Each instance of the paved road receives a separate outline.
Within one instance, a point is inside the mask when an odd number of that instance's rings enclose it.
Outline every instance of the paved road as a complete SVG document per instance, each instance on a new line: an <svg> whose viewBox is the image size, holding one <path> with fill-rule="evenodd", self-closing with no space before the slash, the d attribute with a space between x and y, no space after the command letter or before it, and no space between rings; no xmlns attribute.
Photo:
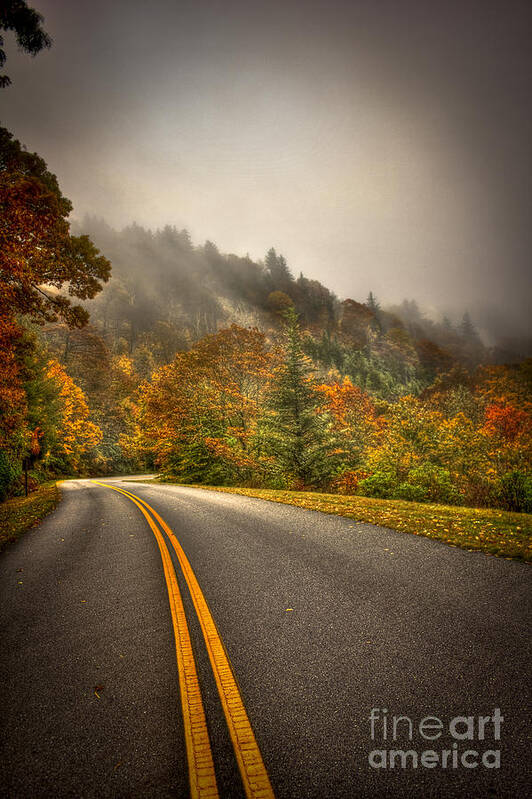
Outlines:
<svg viewBox="0 0 532 799"><path fill-rule="evenodd" d="M513 797L532 795L527 781L530 662L530 569L522 564L462 551L432 541L297 508L233 495L167 485L107 480L147 501L165 520L185 550L221 635L277 799L339 799L355 797ZM55 512L0 556L1 696L2 713L0 794L4 797L187 797L189 784L173 626L160 552L154 534L137 506L125 495L85 480L63 483L63 500ZM245 796L217 690L190 593L173 550L169 545L188 619L221 798ZM367 761L372 750L435 750L437 765L402 768L399 755L394 769L372 768ZM449 724L456 716L493 716L495 707L501 709L500 740L494 740L496 723L485 721L484 739L458 740L449 733ZM453 753L501 750L501 768L453 766ZM445 729L437 740L423 739L416 725L425 716L439 717ZM399 721L393 743L391 716L406 716L413 721L412 740L408 740L409 721ZM372 707L378 710L372 741L369 718ZM456 723L454 734L467 733L468 723ZM441 766L441 750L450 750L446 769ZM383 718L386 714L388 738L383 741Z"/></svg>

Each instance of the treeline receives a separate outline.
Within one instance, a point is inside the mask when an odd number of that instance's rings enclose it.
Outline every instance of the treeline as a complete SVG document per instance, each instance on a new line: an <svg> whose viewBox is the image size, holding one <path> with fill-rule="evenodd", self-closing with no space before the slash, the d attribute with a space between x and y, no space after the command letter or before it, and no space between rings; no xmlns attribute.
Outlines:
<svg viewBox="0 0 532 799"><path fill-rule="evenodd" d="M459 367L437 380L421 397L405 396L394 402L378 401L346 378L322 383L305 351L305 339L293 310L287 311L282 333L272 343L257 329L230 328L204 338L188 351L177 354L173 362L159 369L140 386L134 408L135 432L120 441L130 455L180 481L219 485L232 484L291 489L315 489L386 498L502 507L522 511L532 511L532 483L529 473L532 442L531 362L515 367L485 367L471 373Z"/></svg>
<svg viewBox="0 0 532 799"><path fill-rule="evenodd" d="M295 280L284 257L271 248L262 262L258 263L247 257L220 253L215 244L208 241L203 246L194 246L187 231L168 226L154 232L135 224L120 231L113 230L103 220L88 217L79 228L88 233L113 262L113 278L97 300L91 303L91 317L115 350L118 344L130 354L139 346L147 345L163 357L187 346L205 334L214 332L224 325L233 322L247 323L253 321L268 324L272 313L287 304L294 304L304 323L327 328L334 326L338 310L338 302L334 295L318 281L306 279L302 274Z"/></svg>
<svg viewBox="0 0 532 799"><path fill-rule="evenodd" d="M221 252L210 242L195 247L186 231L169 227L153 232L135 224L118 232L96 218L87 218L82 225L113 262L113 277L98 297L90 303L91 321L112 353L132 356L140 375L148 376L154 368L170 361L176 351L186 350L203 336L234 323L244 326L255 326L271 334L278 328L279 312L292 306L297 312L302 326L309 334L305 340L306 352L323 371L336 370L370 392L384 398L397 398L405 393L418 393L433 381L436 375L458 362L472 368L491 358L468 315L458 325L445 318L438 323L424 315L415 302L405 300L400 306L384 309L371 292L365 303L348 299L341 302L322 284L301 274L295 279L284 257L271 248L261 262Z"/></svg>

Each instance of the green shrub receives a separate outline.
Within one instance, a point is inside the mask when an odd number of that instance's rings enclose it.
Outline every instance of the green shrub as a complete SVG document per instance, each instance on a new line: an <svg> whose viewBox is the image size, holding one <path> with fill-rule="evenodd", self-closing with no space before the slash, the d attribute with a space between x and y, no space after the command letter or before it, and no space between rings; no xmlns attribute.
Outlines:
<svg viewBox="0 0 532 799"><path fill-rule="evenodd" d="M15 482L21 473L21 469L19 465L14 465L9 459L8 454L4 451L0 451L0 503L8 497Z"/></svg>
<svg viewBox="0 0 532 799"><path fill-rule="evenodd" d="M265 477L256 481L258 482L260 487L272 490L290 490L293 486L289 478L280 471L277 471L272 473L268 473Z"/></svg>
<svg viewBox="0 0 532 799"><path fill-rule="evenodd" d="M453 504L460 504L461 500L459 492L453 484L451 478L449 471L430 462L426 462L417 467L412 468L409 472L407 483L413 487L420 489L423 493L425 501L436 503Z"/></svg>
<svg viewBox="0 0 532 799"><path fill-rule="evenodd" d="M504 475L499 481L498 494L497 498L501 507L510 511L532 513L532 476L526 474L518 470L514 470Z"/></svg>
<svg viewBox="0 0 532 799"><path fill-rule="evenodd" d="M47 474L51 476L57 476L74 473L72 469L69 465L67 457L61 454L49 454L43 462L41 468L44 468Z"/></svg>
<svg viewBox="0 0 532 799"><path fill-rule="evenodd" d="M397 484L397 477L391 472L379 471L361 481L359 485L359 492L364 496L387 499L391 497Z"/></svg>
<svg viewBox="0 0 532 799"><path fill-rule="evenodd" d="M422 502L427 501L427 490L422 486L404 482L396 488L393 494L393 498L416 502Z"/></svg>

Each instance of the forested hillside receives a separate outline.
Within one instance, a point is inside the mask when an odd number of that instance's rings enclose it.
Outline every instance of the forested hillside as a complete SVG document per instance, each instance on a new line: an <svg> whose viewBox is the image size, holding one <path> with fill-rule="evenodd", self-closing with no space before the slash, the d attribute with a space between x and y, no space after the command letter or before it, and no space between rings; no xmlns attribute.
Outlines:
<svg viewBox="0 0 532 799"><path fill-rule="evenodd" d="M494 364L495 355L485 347L467 313L458 324L428 318L412 299L387 309L373 296L341 300L317 280L294 276L284 257L271 248L262 261L220 252L212 242L195 245L186 231L168 227L153 232L134 224L118 232L96 218L87 218L71 232L67 218L71 207L40 157L26 153L5 130L2 141L2 284L1 487L3 496L21 491L21 464L30 464L33 481L52 475L159 469L181 481L293 488L312 488L381 497L531 509L531 363Z"/></svg>
<svg viewBox="0 0 532 799"><path fill-rule="evenodd" d="M177 350L185 350L202 337L232 323L257 327L270 333L277 328L282 310L294 306L305 334L304 349L322 371L336 370L351 377L357 384L384 398L396 397L407 391L417 392L456 362L472 367L491 359L491 354L483 345L467 313L455 327L446 316L437 322L425 316L414 301L405 300L401 306L383 309L375 297L340 300L325 286L300 274L295 279L285 258L272 248L261 262L231 254L222 254L211 241L195 247L186 231L168 227L154 232L135 225L117 232L97 218L87 218L79 228L90 236L113 263L113 277L100 295L88 305L92 323L112 351L130 356L141 376L147 375L152 367L169 361Z"/></svg>

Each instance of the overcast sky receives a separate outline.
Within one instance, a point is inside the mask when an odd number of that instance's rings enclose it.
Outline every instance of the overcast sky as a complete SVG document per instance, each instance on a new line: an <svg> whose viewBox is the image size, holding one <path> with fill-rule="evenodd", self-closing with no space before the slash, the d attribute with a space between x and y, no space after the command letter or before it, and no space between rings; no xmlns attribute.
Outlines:
<svg viewBox="0 0 532 799"><path fill-rule="evenodd" d="M33 59L17 53L11 38L6 36L7 65L13 86L0 92L1 122L29 147L43 156L74 205L74 216L100 215L117 227L133 222L156 228L168 223L188 228L196 244L211 238L221 249L260 258L272 244L285 255L294 273L318 278L340 295L363 299L371 288L383 302L413 297L425 305L462 311L469 306L482 326L490 314L510 326L525 328L529 314L531 234L531 143L532 3L509 0L352 0L321 2L309 0L151 0L29 0L45 17L45 27L54 39L53 48Z"/></svg>

